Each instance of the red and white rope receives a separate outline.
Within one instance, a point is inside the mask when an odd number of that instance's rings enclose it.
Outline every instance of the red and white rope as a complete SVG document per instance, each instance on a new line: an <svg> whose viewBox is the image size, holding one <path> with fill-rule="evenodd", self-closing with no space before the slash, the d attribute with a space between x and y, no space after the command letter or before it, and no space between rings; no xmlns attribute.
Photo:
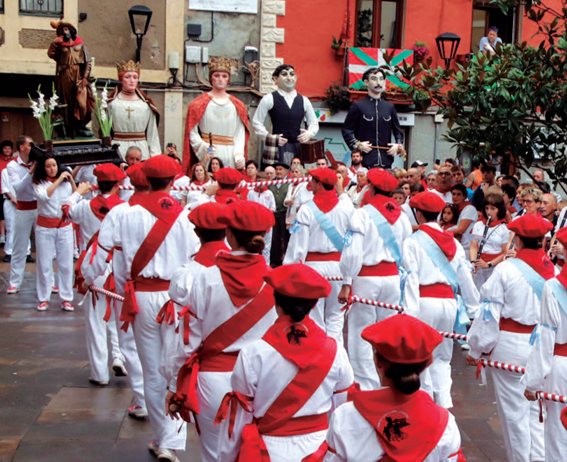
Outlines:
<svg viewBox="0 0 567 462"><path fill-rule="evenodd" d="M349 301L349 306L353 302L374 306L380 307L401 312L404 312L404 308L402 306L384 303L372 300L364 299L354 295L352 295Z"/></svg>
<svg viewBox="0 0 567 462"><path fill-rule="evenodd" d="M343 281L343 277L341 276L324 276L324 278L328 281Z"/></svg>
<svg viewBox="0 0 567 462"><path fill-rule="evenodd" d="M480 359L479 362L484 366L500 369L521 374L525 374L525 367L521 367L495 361L492 361L484 359Z"/></svg>
<svg viewBox="0 0 567 462"><path fill-rule="evenodd" d="M439 333L443 336L447 338L465 341L467 340L467 336L462 334L451 333L447 332L439 331Z"/></svg>
<svg viewBox="0 0 567 462"><path fill-rule="evenodd" d="M541 392L537 392L537 396L541 399L543 399L560 403L567 404L567 397L559 395L548 393L543 392L539 391Z"/></svg>
<svg viewBox="0 0 567 462"><path fill-rule="evenodd" d="M96 286L94 284L89 287L91 291L100 293L104 295L114 299L123 302L125 298L117 294L104 289Z"/></svg>
<svg viewBox="0 0 567 462"><path fill-rule="evenodd" d="M261 187L273 185L292 184L296 184L305 182L310 180L310 177L301 177L299 178L289 178L273 180L262 181L252 182L241 182L239 186L245 186L251 189L255 187ZM173 186L171 189L175 191L201 191L205 190L207 186L201 185L191 185L187 186ZM134 190L134 186L120 186L120 190Z"/></svg>

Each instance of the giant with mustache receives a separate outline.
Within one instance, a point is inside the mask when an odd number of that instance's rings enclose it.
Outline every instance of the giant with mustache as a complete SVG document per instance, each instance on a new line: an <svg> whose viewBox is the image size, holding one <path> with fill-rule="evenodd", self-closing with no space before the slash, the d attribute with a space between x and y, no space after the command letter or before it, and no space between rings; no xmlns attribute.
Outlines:
<svg viewBox="0 0 567 462"><path fill-rule="evenodd" d="M342 135L350 150L361 152L363 159L362 163L364 167L369 168L379 167L390 168L393 162L393 157L403 149L403 135L394 105L383 100L382 96L386 81L384 72L377 68L370 68L363 75L363 81L368 89L368 95L363 100L352 103L342 129ZM372 146L391 147L387 150L378 150ZM391 143L392 131L395 137L396 143Z"/></svg>

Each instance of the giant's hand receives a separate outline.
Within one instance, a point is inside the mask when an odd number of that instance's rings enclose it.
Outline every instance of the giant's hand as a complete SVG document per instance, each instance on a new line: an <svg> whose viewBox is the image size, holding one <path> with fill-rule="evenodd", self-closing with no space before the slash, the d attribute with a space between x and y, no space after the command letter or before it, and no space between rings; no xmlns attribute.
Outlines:
<svg viewBox="0 0 567 462"><path fill-rule="evenodd" d="M371 143L368 141L362 141L364 142L360 142L359 148L361 152L366 153L368 153L372 151Z"/></svg>
<svg viewBox="0 0 567 462"><path fill-rule="evenodd" d="M388 143L388 146L392 146L391 147L387 152L388 155L393 156L397 155L403 148L404 147L400 144L396 143Z"/></svg>
<svg viewBox="0 0 567 462"><path fill-rule="evenodd" d="M282 136L284 134L279 134L278 142L278 146L284 146L288 141L288 139L287 139Z"/></svg>
<svg viewBox="0 0 567 462"><path fill-rule="evenodd" d="M303 129L300 129L300 134L297 138L297 140L301 143L305 143L311 140L313 136L311 132L307 130Z"/></svg>
<svg viewBox="0 0 567 462"><path fill-rule="evenodd" d="M245 161L246 163L244 156L240 154L236 154L234 158L235 162L235 168L238 170L244 169L245 167Z"/></svg>

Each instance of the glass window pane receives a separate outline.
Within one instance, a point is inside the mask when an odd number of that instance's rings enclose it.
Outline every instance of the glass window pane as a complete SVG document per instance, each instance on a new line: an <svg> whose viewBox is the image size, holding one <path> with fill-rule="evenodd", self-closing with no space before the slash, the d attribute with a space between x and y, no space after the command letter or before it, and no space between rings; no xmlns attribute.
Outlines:
<svg viewBox="0 0 567 462"><path fill-rule="evenodd" d="M359 47L372 47L372 43L374 8L374 0L359 0L358 4L357 41L356 45Z"/></svg>
<svg viewBox="0 0 567 462"><path fill-rule="evenodd" d="M397 1L383 1L381 3L381 14L380 37L380 48L396 48L396 31Z"/></svg>
<svg viewBox="0 0 567 462"><path fill-rule="evenodd" d="M485 10L473 9L472 37L471 40L471 48L473 53L477 53L479 50L479 45L481 38L486 35L486 31L487 11Z"/></svg>

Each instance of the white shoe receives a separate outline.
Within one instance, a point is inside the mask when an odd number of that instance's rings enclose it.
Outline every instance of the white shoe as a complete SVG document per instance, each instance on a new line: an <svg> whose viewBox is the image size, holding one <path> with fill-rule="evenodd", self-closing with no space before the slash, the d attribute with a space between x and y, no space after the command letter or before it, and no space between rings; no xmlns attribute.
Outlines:
<svg viewBox="0 0 567 462"><path fill-rule="evenodd" d="M52 286L52 294L58 294L59 292L58 288L56 286Z"/></svg>
<svg viewBox="0 0 567 462"><path fill-rule="evenodd" d="M461 349L464 350L469 350L471 349L469 345L466 343L462 344L461 345Z"/></svg>
<svg viewBox="0 0 567 462"><path fill-rule="evenodd" d="M112 366L115 376L120 377L129 375L123 363L120 359L114 359Z"/></svg>
<svg viewBox="0 0 567 462"><path fill-rule="evenodd" d="M180 462L177 456L176 455L176 451L165 448L159 448L157 452L157 457L158 461Z"/></svg>
<svg viewBox="0 0 567 462"><path fill-rule="evenodd" d="M48 309L49 303L47 302L42 302L38 304L37 309L39 311L46 311Z"/></svg>
<svg viewBox="0 0 567 462"><path fill-rule="evenodd" d="M10 286L7 290L7 294L14 294L18 293L20 289L19 288L14 286Z"/></svg>
<svg viewBox="0 0 567 462"><path fill-rule="evenodd" d="M66 311L74 311L74 307L73 306L70 302L66 301L65 301L63 302L62 303L62 309Z"/></svg>
<svg viewBox="0 0 567 462"><path fill-rule="evenodd" d="M106 386L110 383L107 381L100 381L93 379L90 375L89 378L89 382L90 382L96 385L102 386Z"/></svg>
<svg viewBox="0 0 567 462"><path fill-rule="evenodd" d="M128 415L131 417L139 419L144 419L142 418L148 417L148 413L147 409L140 406L132 405L134 406L129 407L128 410ZM156 452L158 448L156 444ZM154 444L156 443L151 443Z"/></svg>

